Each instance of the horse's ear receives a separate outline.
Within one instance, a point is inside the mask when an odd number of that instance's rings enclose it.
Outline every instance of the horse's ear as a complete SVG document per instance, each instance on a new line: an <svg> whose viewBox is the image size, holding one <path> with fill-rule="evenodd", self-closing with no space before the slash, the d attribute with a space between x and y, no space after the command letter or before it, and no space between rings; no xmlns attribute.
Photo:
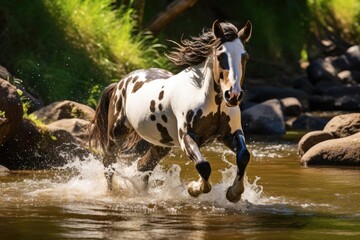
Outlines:
<svg viewBox="0 0 360 240"><path fill-rule="evenodd" d="M224 33L219 21L217 20L215 20L212 26L212 30L214 34L217 37L215 38L219 38L223 37Z"/></svg>
<svg viewBox="0 0 360 240"><path fill-rule="evenodd" d="M251 36L252 32L252 25L250 21L248 19L246 23L244 26L238 33L238 35L242 42L246 43L247 42L248 42Z"/></svg>

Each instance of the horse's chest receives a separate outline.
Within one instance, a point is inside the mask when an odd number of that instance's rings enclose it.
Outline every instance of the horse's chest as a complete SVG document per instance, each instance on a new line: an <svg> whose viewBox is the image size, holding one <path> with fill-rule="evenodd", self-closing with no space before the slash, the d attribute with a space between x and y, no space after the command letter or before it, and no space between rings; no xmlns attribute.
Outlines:
<svg viewBox="0 0 360 240"><path fill-rule="evenodd" d="M204 115L202 109L198 109L195 114L191 109L187 114L186 118L187 132L193 135L198 144L202 145L216 138L223 137L231 133L230 118L226 113L218 111L216 112L210 112Z"/></svg>

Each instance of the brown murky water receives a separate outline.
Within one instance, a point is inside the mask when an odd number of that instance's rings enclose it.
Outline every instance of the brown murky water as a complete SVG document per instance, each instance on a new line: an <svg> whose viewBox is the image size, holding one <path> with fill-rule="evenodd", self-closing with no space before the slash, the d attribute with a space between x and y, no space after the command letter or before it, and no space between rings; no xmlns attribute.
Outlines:
<svg viewBox="0 0 360 240"><path fill-rule="evenodd" d="M210 161L213 169L211 180L213 184L212 192L194 199L187 194L186 185L188 181L197 179L193 166L179 151L173 151L152 174L148 188L144 188L140 174L135 171L135 165L128 166L123 164L116 165L115 191L111 193L107 192L101 163L94 159L76 160L65 168L48 171L16 172L0 177L0 239L185 239L360 239L360 168L306 168L299 165L295 144L290 142L263 142L257 141L248 145L252 156L251 163L248 167L246 186L242 201L236 204L230 203L225 199L225 191L232 182L235 172L234 155L217 143L202 150Z"/></svg>

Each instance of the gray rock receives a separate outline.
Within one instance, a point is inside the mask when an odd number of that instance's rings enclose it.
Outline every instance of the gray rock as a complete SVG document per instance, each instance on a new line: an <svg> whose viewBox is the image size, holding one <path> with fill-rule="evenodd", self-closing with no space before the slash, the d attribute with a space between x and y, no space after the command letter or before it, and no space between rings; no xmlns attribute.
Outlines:
<svg viewBox="0 0 360 240"><path fill-rule="evenodd" d="M285 130L285 125L283 113L282 113L280 101L276 99L272 99L256 105L247 109L242 112L242 121L243 129L245 133L254 134L263 134L278 135L285 134L286 128Z"/></svg>
<svg viewBox="0 0 360 240"><path fill-rule="evenodd" d="M8 82L0 78L0 145L6 141L14 136L18 129L23 117L23 108L21 102L20 97L15 86L12 85Z"/></svg>
<svg viewBox="0 0 360 240"><path fill-rule="evenodd" d="M88 129L90 122L82 119L74 118L70 118L72 119L61 119L52 123L48 125L47 126L48 129L53 132L60 130L64 130L71 134L74 138L75 137L78 142L82 143L88 139L88 133L89 133Z"/></svg>
<svg viewBox="0 0 360 240"><path fill-rule="evenodd" d="M315 117L304 114L295 119L292 123L292 129L297 130L311 131L314 130L322 130L328 121L325 119L319 117Z"/></svg>
<svg viewBox="0 0 360 240"><path fill-rule="evenodd" d="M360 132L360 113L353 113L349 114L345 114L337 116L331 119L326 125L323 130L331 133L336 137L346 137L354 134Z"/></svg>
<svg viewBox="0 0 360 240"><path fill-rule="evenodd" d="M280 100L280 101L282 108L283 114L286 116L297 116L301 115L302 110L302 106L300 102L297 98L291 97L287 97L289 98L284 98Z"/></svg>
<svg viewBox="0 0 360 240"><path fill-rule="evenodd" d="M354 84L356 83L360 83L360 71L358 70L345 70L340 72L336 75L343 81L341 82Z"/></svg>
<svg viewBox="0 0 360 240"><path fill-rule="evenodd" d="M334 138L332 134L328 132L322 131L313 131L304 135L301 139L298 144L298 153L301 157L302 156L311 148L315 145L321 142Z"/></svg>
<svg viewBox="0 0 360 240"><path fill-rule="evenodd" d="M327 140L319 143L314 146L307 151L302 157L300 161L301 165L341 165L346 166L351 165L356 166L360 166L360 132L343 138Z"/></svg>
<svg viewBox="0 0 360 240"><path fill-rule="evenodd" d="M62 101L55 102L38 110L33 113L36 117L42 121L47 124L61 119L78 118L90 121L94 118L95 112L93 109L86 105L71 101L66 100Z"/></svg>

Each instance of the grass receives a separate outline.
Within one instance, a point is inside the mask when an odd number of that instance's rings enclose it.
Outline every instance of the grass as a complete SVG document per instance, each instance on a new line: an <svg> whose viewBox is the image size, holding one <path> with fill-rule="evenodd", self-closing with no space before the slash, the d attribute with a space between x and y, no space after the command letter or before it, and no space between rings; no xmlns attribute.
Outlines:
<svg viewBox="0 0 360 240"><path fill-rule="evenodd" d="M43 0L25 1L21 3L21 9L15 1L0 0L1 7L0 12L0 30L0 51L4 54L0 55L0 61L17 77L23 80L23 84L34 94L38 94L47 103L58 100L68 99L86 103L88 99L90 104L95 105L94 101L99 91L94 91L94 85L100 90L114 79L118 79L129 72L137 68L160 67L169 69L170 65L163 53L163 46L157 43L156 39L145 33L134 33L133 10L124 8L114 9L112 0Z"/></svg>

